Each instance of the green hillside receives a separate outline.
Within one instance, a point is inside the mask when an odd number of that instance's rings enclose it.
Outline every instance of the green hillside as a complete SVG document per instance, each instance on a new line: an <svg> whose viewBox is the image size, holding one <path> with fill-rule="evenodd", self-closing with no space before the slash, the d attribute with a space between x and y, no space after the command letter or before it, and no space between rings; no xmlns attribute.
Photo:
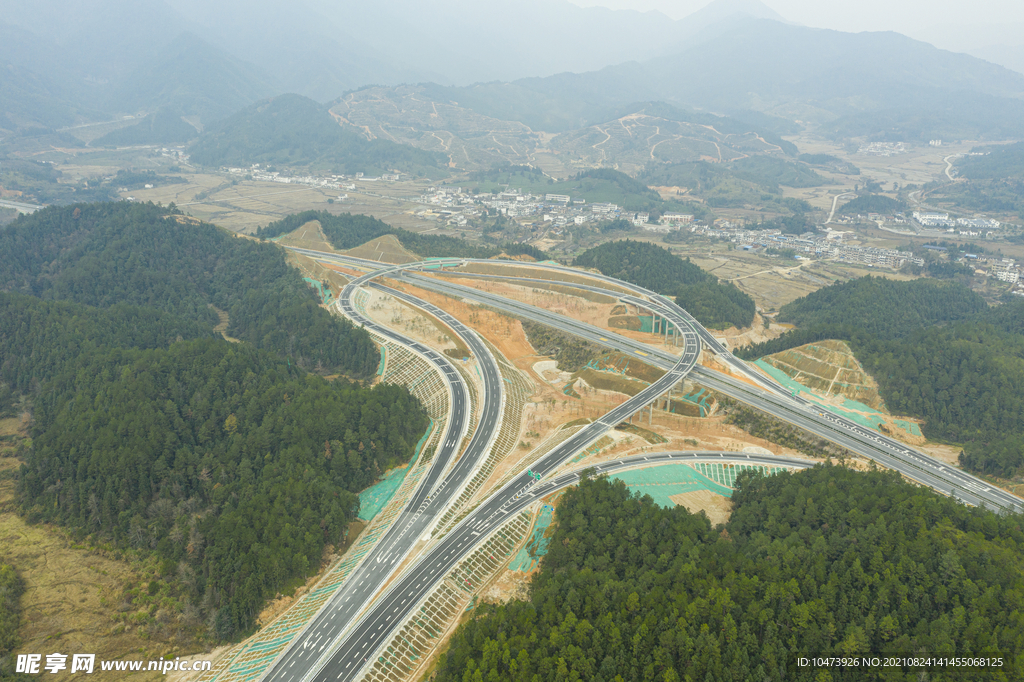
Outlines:
<svg viewBox="0 0 1024 682"><path fill-rule="evenodd" d="M578 267L594 268L605 274L663 294L675 296L677 303L704 325L711 328L744 327L751 325L756 309L753 300L730 283L720 283L716 278L695 265L672 254L664 248L649 243L626 240L605 243L576 256L573 264Z"/></svg>
<svg viewBox="0 0 1024 682"><path fill-rule="evenodd" d="M526 255L538 260L547 260L549 256L531 245L510 243L499 246L478 246L460 238L441 235L425 235L394 227L378 219L369 216L347 214L334 215L324 211L305 211L285 218L258 229L256 235L267 239L291 232L310 221L319 221L322 229L334 248L341 250L351 249L386 234L395 235L405 248L422 257L451 257L492 258L503 253L510 256Z"/></svg>
<svg viewBox="0 0 1024 682"><path fill-rule="evenodd" d="M168 321L137 339L139 329L153 314L149 309L125 305L108 311L0 293L0 317L13 335L0 334L5 380L32 391L33 435L18 482L20 509L30 522L47 521L67 527L76 537L114 546L138 559L157 558L161 574L141 593L123 596L137 610L158 606L213 640L250 630L267 599L317 568L326 544L339 544L359 508L358 491L373 483L385 469L407 460L428 422L422 408L405 389L383 385L370 389L342 380L331 382L245 343L233 344L221 339L168 337ZM59 362L39 363L37 353ZM113 331L105 327L110 320L119 324Z"/></svg>
<svg viewBox="0 0 1024 682"><path fill-rule="evenodd" d="M1024 179L1024 141L1009 145L985 148L971 151L981 152L984 156L966 156L957 160L956 165L960 176L973 180L998 180L1011 178Z"/></svg>
<svg viewBox="0 0 1024 682"><path fill-rule="evenodd" d="M921 431L928 437L962 445L961 464L971 471L1013 479L1024 471L1024 399L1015 387L1024 382L1024 302L1016 301L990 309L979 295L961 285L927 279L899 282L869 277L827 287L783 307L779 319L799 324L799 328L771 341L738 350L737 356L752 359L823 339L847 339L856 356L878 383L881 395L891 413L915 416L925 421Z"/></svg>
<svg viewBox="0 0 1024 682"><path fill-rule="evenodd" d="M728 163L713 163L705 161L658 165L651 164L641 176L641 180L653 186L685 187L704 200L708 206L719 208L752 206L761 207L772 207L776 210L788 212L791 208L782 194L781 186L800 187L812 187L827 184L826 179L801 162L768 156L753 156Z"/></svg>
<svg viewBox="0 0 1024 682"><path fill-rule="evenodd" d="M779 314L779 321L807 327L839 321L885 339L903 337L922 326L967 319L987 309L987 305L982 297L964 286L924 279L901 282L879 277L869 276L825 287L783 306Z"/></svg>
<svg viewBox="0 0 1024 682"><path fill-rule="evenodd" d="M317 571L326 546L341 544L360 504L356 493L375 482L385 470L408 460L429 422L421 405L403 388L381 384L372 389L344 378L329 380L321 374L372 375L380 357L365 331L329 314L277 247L241 238L150 204L109 203L45 209L0 229L0 249L9 256L0 263L0 414L18 397L32 412L31 438L22 450L25 463L18 474L18 510L31 522L50 522L64 527L76 541L116 548L117 553L159 569L147 588L114 595L149 620L159 607L188 635L221 641L251 630L266 601ZM211 305L228 313L233 344L212 331L219 317Z"/></svg>
<svg viewBox="0 0 1024 682"><path fill-rule="evenodd" d="M445 161L440 155L381 139L368 140L353 130L344 128L333 119L326 108L307 98L296 95L281 95L250 106L205 130L191 149L192 161L205 166L248 166L254 163L291 166L300 166L351 174L359 171L377 173L393 169L433 177L442 177L447 174L442 168Z"/></svg>
<svg viewBox="0 0 1024 682"><path fill-rule="evenodd" d="M229 313L228 334L285 357L305 368L347 372L360 377L371 375L379 361L378 353L365 332L319 307L319 300L276 247L238 238L209 224L178 223L168 210L152 205L120 202L46 209L20 218L0 232L0 251L11 256L0 260L0 290L25 293L49 300L60 300L105 308L121 303L155 308L213 327L219 320L211 305Z"/></svg>
<svg viewBox="0 0 1024 682"><path fill-rule="evenodd" d="M907 208L907 204L903 201L880 195L868 194L859 196L854 199L839 206L837 212L844 215L865 215L871 213L890 215L903 213Z"/></svg>
<svg viewBox="0 0 1024 682"><path fill-rule="evenodd" d="M730 520L720 529L680 506L664 509L645 496L631 495L623 483L586 479L563 495L556 508L557 527L525 600L480 604L454 634L433 678L439 682L486 680L525 682L548 679L593 681L774 680L812 681L1013 679L1024 674L1024 540L1018 515L1008 517L966 506L887 472L860 473L832 465L766 477L740 474ZM822 656L886 656L933 651L952 656L1003 656L1004 666L993 676L974 670L945 668L941 671L798 668L794 658L806 651Z"/></svg>

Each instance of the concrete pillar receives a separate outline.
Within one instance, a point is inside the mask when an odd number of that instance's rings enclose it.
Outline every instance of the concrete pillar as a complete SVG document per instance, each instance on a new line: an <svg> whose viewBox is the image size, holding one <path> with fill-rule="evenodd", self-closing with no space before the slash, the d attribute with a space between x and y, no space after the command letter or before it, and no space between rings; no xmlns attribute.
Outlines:
<svg viewBox="0 0 1024 682"><path fill-rule="evenodd" d="M649 425L651 425L653 420L653 418L654 404L652 403L649 407Z"/></svg>

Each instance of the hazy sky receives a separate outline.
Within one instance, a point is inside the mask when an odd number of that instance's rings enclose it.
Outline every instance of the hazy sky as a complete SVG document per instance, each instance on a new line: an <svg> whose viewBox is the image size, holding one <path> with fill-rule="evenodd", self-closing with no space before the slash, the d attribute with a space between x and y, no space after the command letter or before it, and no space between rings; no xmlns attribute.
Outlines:
<svg viewBox="0 0 1024 682"><path fill-rule="evenodd" d="M1024 3L1020 0L857 0L763 0L765 4L790 21L813 27L829 28L851 32L893 30L947 49L962 50L993 44L1024 44ZM581 6L603 6L617 9L658 10L673 18L682 18L707 4L709 0L570 0Z"/></svg>

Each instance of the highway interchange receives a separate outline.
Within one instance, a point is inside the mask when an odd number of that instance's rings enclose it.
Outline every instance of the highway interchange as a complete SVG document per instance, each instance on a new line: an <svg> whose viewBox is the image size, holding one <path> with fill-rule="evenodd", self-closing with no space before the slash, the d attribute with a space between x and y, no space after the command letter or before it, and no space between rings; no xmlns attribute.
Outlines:
<svg viewBox="0 0 1024 682"><path fill-rule="evenodd" d="M952 467L793 396L731 355L714 337L674 302L642 288L603 276L559 266L511 261L501 263L587 277L605 286L593 286L561 280L458 273L450 274L588 289L647 310L671 322L675 354L540 308L416 272L429 265L433 269L461 266L474 261L457 258L392 266L335 254L296 248L297 253L370 271L347 284L336 303L340 312L359 324L418 353L436 366L449 385L451 412L446 431L433 463L398 519L327 604L264 674L266 680L356 680L369 666L380 649L450 571L501 526L541 498L578 480L581 470L552 476L564 463L607 431L647 406L689 375L700 384L757 408L971 504L1020 511L1024 502ZM486 456L500 426L504 397L496 362L477 336L448 313L404 292L371 281L383 277L479 303L523 319L533 320L626 354L665 370L665 375L632 398L583 428L529 466L536 478L523 471L484 500L454 528L420 554L402 574L392 575L419 539L429 539L431 529ZM360 287L377 288L442 320L470 347L484 374L481 419L464 454L451 466L465 435L469 406L465 385L457 370L439 353L364 317L352 301ZM606 462L592 469L597 473L690 458L747 459L752 464L803 467L807 461L733 453L661 453ZM703 344L743 379L696 365ZM390 578L396 578L381 595L380 588Z"/></svg>
<svg viewBox="0 0 1024 682"><path fill-rule="evenodd" d="M524 470L469 514L439 542L434 545L352 624L352 618L364 604L340 590L273 665L264 678L269 680L300 679L306 680L357 679L369 656L384 644L412 611L459 561L522 508L517 502L539 481ZM683 351L661 379L569 438L530 466L533 473L543 478L596 439L678 383L695 365L701 351L698 337L676 313L669 316L680 329L686 329L682 337ZM357 289L382 276L397 277L404 270L424 266L418 263L381 268L351 281L338 298L339 310L359 323L398 342L409 343L400 336L360 315L352 300ZM418 506L411 501L395 526L416 523L425 531L460 490L455 486L446 489L443 483ZM391 530L373 554L388 556L399 549L411 547L418 535L413 532ZM471 333L444 311L392 289L388 292L439 317L468 341ZM353 582L367 592L372 581L364 575L368 570L383 573L395 564L376 565L367 557L346 584ZM494 420L482 418L474 438L491 441L498 426ZM460 265L460 259L432 263L438 267ZM480 460L467 452L458 463ZM471 346L475 354L482 350Z"/></svg>
<svg viewBox="0 0 1024 682"><path fill-rule="evenodd" d="M500 422L504 392L496 361L476 334L442 310L423 302L416 303L445 323L468 345L480 362L484 387L481 423L463 454L448 475L444 474L458 453L468 429L470 402L464 381L456 368L440 353L372 321L358 312L350 298L360 286L368 281L349 284L349 290L339 298L339 306L344 314L376 333L403 345L435 365L443 375L449 390L450 412L446 430L429 468L400 516L353 573L296 638L297 644L286 649L268 670L264 678L273 681L299 679L316 663L330 645L342 635L368 601L374 596L420 538L429 531L446 509L448 500L457 497L489 450ZM401 292L389 291L399 298L412 298Z"/></svg>

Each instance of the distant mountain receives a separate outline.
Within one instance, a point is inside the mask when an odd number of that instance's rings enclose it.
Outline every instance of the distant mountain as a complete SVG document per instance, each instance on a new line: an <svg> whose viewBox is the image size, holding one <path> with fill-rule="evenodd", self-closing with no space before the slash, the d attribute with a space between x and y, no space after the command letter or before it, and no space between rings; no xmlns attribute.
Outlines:
<svg viewBox="0 0 1024 682"><path fill-rule="evenodd" d="M834 136L877 136L910 139L1024 136L1024 76L968 55L947 52L894 33L847 33L794 26L757 0L718 0L678 22L658 13L579 7L566 0L432 0L391 0L385 3L339 3L334 0L217 0L37 0L31 3L0 0L0 99L0 129L61 127L71 122L170 107L200 117L205 125L271 95L292 91L319 101L342 102L371 83L390 88L416 82L433 103L447 103L491 120L520 123L533 131L565 133L615 118L615 111L632 103L662 101L683 108L726 114L778 135L793 131L793 119L823 127Z"/></svg>
<svg viewBox="0 0 1024 682"><path fill-rule="evenodd" d="M598 114L637 100L659 100L721 113L734 112L748 120L765 115L823 125L838 137L873 135L905 139L980 137L1002 138L1024 134L1024 75L967 55L948 52L894 33L847 33L796 26L768 19L740 16L714 23L690 39L683 50L643 62L630 62L591 72L433 90L436 94L489 116L520 121L535 129L554 131L569 130L596 122Z"/></svg>
<svg viewBox="0 0 1024 682"><path fill-rule="evenodd" d="M492 83L461 89L432 85L363 88L329 105L331 113L350 129L371 138L387 139L446 155L452 167L471 170L532 163L534 155L542 149L578 164L584 169L599 165L615 165L625 172L634 173L652 164L687 162L700 160L729 161L753 154L795 155L797 148L768 128L731 118L679 108L660 102L635 102L613 106L591 100L567 87L562 93L553 88L538 92L517 84ZM560 133L546 140L539 131Z"/></svg>
<svg viewBox="0 0 1024 682"><path fill-rule="evenodd" d="M445 160L441 155L390 141L378 139L370 140L348 127L344 128L331 116L326 107L300 95L286 94L256 103L206 129L191 149L192 161L205 166L248 166L254 163L307 167L344 173L366 172L373 173L394 169L418 175L442 176L447 173L439 168Z"/></svg>
<svg viewBox="0 0 1024 682"><path fill-rule="evenodd" d="M761 109L790 106L792 102L809 102L836 112L913 103L913 99L936 93L971 92L1005 98L1024 97L1024 76L968 55L951 53L895 33L848 33L790 25L765 19L741 18L714 25L688 48L672 56L646 62L645 68L666 96L707 106L744 106Z"/></svg>
<svg viewBox="0 0 1024 682"><path fill-rule="evenodd" d="M56 84L50 96L89 109L102 109L106 115L156 109L167 104L204 111L210 117L220 116L274 93L295 92L323 102L371 83L386 85L422 82L456 85L599 70L610 65L652 58L666 52L707 24L731 15L779 17L755 0L717 0L690 20L674 21L659 13L579 7L566 0L519 0L513 6L503 0L391 0L385 3L338 3L333 0L296 0L285 5L276 0L41 0L30 3L0 0L0 19L30 36L16 50L33 56L20 66ZM647 99L647 92L621 98L618 103ZM182 35L191 36L188 50L179 50ZM0 61L7 50L0 40Z"/></svg>
<svg viewBox="0 0 1024 682"><path fill-rule="evenodd" d="M678 39L688 39L720 23L743 18L765 19L783 23L787 23L786 19L766 5L758 0L714 0L707 5L677 22L679 26L678 30ZM678 51L684 47L677 41L672 44L668 52L673 53Z"/></svg>
<svg viewBox="0 0 1024 682"><path fill-rule="evenodd" d="M257 67L232 57L191 33L184 33L179 35L156 54L137 65L135 69L120 80L107 99L107 109L115 111L131 111L170 106L186 115L198 115L205 121L217 120L235 112L255 101L275 93L278 89Z"/></svg>
<svg viewBox="0 0 1024 682"><path fill-rule="evenodd" d="M172 108L162 108L147 116L136 124L114 130L93 141L91 146L116 146L151 145L174 145L183 144L197 137L199 133L194 127L184 120L179 111Z"/></svg>
<svg viewBox="0 0 1024 682"><path fill-rule="evenodd" d="M0 21L0 130L32 133L33 129L59 127L71 124L86 106L82 104L84 87L78 84L79 78L55 57L56 45L19 27Z"/></svg>

